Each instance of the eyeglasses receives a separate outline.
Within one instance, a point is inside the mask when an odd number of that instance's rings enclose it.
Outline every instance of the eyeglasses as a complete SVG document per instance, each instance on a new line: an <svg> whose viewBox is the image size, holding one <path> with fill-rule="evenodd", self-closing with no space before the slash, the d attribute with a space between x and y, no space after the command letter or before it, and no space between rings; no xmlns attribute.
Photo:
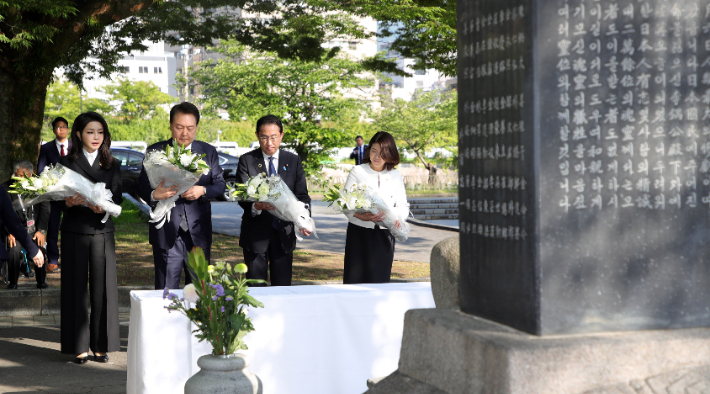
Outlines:
<svg viewBox="0 0 710 394"><path fill-rule="evenodd" d="M271 141L272 142L277 142L280 138L280 136L272 136L270 137L259 137L259 140L263 142Z"/></svg>
<svg viewBox="0 0 710 394"><path fill-rule="evenodd" d="M59 130L64 129L68 129L68 126L58 126L54 129Z"/></svg>
<svg viewBox="0 0 710 394"><path fill-rule="evenodd" d="M174 127L176 131L181 132L187 129L187 131L191 133L195 131L196 130L196 126L190 126L186 127L181 125L175 125Z"/></svg>

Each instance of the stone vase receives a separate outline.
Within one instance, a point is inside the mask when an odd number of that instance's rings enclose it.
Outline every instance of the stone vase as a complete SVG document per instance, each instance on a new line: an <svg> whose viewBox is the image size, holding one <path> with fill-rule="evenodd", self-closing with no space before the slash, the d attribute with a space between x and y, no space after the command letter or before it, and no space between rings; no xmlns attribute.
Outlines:
<svg viewBox="0 0 710 394"><path fill-rule="evenodd" d="M187 381L185 385L185 394L227 394L263 394L263 388L261 380L254 374L246 369L250 363L248 357L242 354L233 354L235 355L222 356L205 355L199 358L197 363L201 370Z"/></svg>

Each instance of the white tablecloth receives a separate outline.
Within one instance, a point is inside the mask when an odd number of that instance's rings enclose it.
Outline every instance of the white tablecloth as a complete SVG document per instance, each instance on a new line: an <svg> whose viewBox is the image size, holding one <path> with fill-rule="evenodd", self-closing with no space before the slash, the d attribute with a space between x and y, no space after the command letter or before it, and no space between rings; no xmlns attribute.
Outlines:
<svg viewBox="0 0 710 394"><path fill-rule="evenodd" d="M251 294L266 305L264 309L253 309L249 312L256 330L245 337L251 362L249 369L260 377L264 385L264 394L289 394L293 393L324 394L360 394L367 390L366 383L367 378L386 376L396 370L400 351L404 313L410 309L435 307L429 283L392 283L388 284L307 286L251 288ZM162 299L162 291L132 291L128 355L128 373L127 390L128 394L167 393L183 393L185 380L200 370L195 361L202 355L211 353L211 348L206 342L200 343L190 334L192 327L188 319L178 312L170 313L163 308L168 302Z"/></svg>

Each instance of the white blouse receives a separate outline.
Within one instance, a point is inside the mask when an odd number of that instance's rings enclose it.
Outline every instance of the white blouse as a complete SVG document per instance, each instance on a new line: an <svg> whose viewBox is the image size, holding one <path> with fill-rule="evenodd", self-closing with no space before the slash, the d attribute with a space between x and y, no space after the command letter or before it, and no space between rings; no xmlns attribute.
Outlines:
<svg viewBox="0 0 710 394"><path fill-rule="evenodd" d="M409 215L409 202L408 204L404 183L402 177L398 171L394 169L389 171L385 169L379 172L372 169L368 163L354 166L350 172L344 187L349 189L353 184L362 185L366 185L378 191L378 192L387 203L391 205L405 218ZM350 223L367 228L375 228L375 222L369 221L363 221L354 217L354 214L346 214Z"/></svg>

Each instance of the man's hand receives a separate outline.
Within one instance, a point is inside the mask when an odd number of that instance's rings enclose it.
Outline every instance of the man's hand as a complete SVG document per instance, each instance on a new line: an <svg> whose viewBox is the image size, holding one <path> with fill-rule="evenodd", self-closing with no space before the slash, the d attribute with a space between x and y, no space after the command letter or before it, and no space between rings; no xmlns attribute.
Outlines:
<svg viewBox="0 0 710 394"><path fill-rule="evenodd" d="M105 212L100 205L96 205L88 204L86 205L94 212L100 214Z"/></svg>
<svg viewBox="0 0 710 394"><path fill-rule="evenodd" d="M164 179L157 187L154 191L152 195L154 200L164 200L174 196L177 193L178 185L174 185L170 187L164 187L165 181Z"/></svg>
<svg viewBox="0 0 710 394"><path fill-rule="evenodd" d="M194 185L196 186L193 186L180 196L181 197L187 199L188 201L192 201L196 200L202 196L206 193L206 188L203 186Z"/></svg>
<svg viewBox="0 0 710 394"><path fill-rule="evenodd" d="M44 256L41 250L39 250L37 254L33 257L33 261L38 268L41 268L44 264Z"/></svg>
<svg viewBox="0 0 710 394"><path fill-rule="evenodd" d="M77 193L73 196L65 198L65 202L67 207L71 207L79 205L84 205L87 203L85 197Z"/></svg>
<svg viewBox="0 0 710 394"><path fill-rule="evenodd" d="M312 232L304 228L301 228L300 231L301 234L305 236L310 236L311 233L312 235Z"/></svg>
<svg viewBox="0 0 710 394"><path fill-rule="evenodd" d="M34 235L33 240L35 240L39 246L44 246L46 242L46 236L39 231L37 231Z"/></svg>
<svg viewBox="0 0 710 394"><path fill-rule="evenodd" d="M255 202L254 204L254 208L257 210L275 210L276 208L272 204L264 202Z"/></svg>
<svg viewBox="0 0 710 394"><path fill-rule="evenodd" d="M16 240L14 236L10 234L9 233L7 240L8 238L8 247L11 248L15 247L16 245Z"/></svg>
<svg viewBox="0 0 710 394"><path fill-rule="evenodd" d="M355 212L354 217L360 220L364 221L381 222L384 218L384 212L380 212L376 215L375 215L370 212L365 212L367 213L356 213Z"/></svg>

